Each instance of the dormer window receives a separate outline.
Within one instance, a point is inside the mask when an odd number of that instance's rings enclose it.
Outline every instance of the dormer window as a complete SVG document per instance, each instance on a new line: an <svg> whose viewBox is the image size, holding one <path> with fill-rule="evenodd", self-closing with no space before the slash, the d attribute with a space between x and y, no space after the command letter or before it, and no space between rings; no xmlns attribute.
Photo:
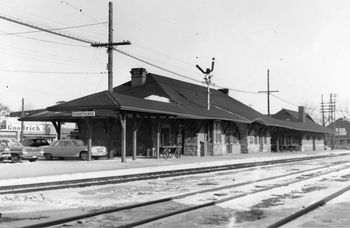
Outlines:
<svg viewBox="0 0 350 228"><path fill-rule="evenodd" d="M160 102L169 103L170 103L170 102L169 98L164 97L156 95L151 95L144 98L144 99L156 101Z"/></svg>

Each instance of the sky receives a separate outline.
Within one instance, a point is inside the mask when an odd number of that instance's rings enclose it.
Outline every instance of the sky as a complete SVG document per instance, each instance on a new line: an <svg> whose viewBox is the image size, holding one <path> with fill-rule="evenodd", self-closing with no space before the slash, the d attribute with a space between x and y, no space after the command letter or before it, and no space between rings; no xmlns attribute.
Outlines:
<svg viewBox="0 0 350 228"><path fill-rule="evenodd" d="M283 108L297 110L299 105L313 106L316 116L319 112L322 93L325 102L329 102L329 93L337 93L337 115L341 117L347 111L350 98L349 91L350 61L350 2L337 0L168 0L113 0L113 13L114 41L130 40L131 45L117 47L121 50L131 55L176 73L172 74L114 51L114 87L130 80L130 68L143 67L149 72L197 84L203 81L203 74L194 66L197 64L204 68L210 67L211 59L215 56L215 67L212 80L215 86L229 88L232 97L265 114L267 113L266 95L257 92L267 89L267 69L270 69L270 89L280 91L271 97L271 114ZM20 110L22 97L25 102L25 109L39 109L53 105L58 101L67 101L107 89L107 75L106 70L107 56L105 48L91 47L87 44L43 32L37 32L33 29L0 19L0 102L14 111ZM108 0L0 0L0 15L48 29L60 29L59 32L95 42L107 42L108 32Z"/></svg>

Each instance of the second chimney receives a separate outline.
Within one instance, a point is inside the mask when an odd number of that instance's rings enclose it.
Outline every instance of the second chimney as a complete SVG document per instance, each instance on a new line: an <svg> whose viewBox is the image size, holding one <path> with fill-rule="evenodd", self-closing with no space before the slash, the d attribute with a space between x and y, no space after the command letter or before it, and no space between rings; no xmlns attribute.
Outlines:
<svg viewBox="0 0 350 228"><path fill-rule="evenodd" d="M298 108L299 118L299 122L300 122L304 123L305 121L305 110L304 106L299 106Z"/></svg>
<svg viewBox="0 0 350 228"><path fill-rule="evenodd" d="M229 89L227 88L222 88L217 90L227 95L229 94Z"/></svg>
<svg viewBox="0 0 350 228"><path fill-rule="evenodd" d="M146 69L142 68L132 68L130 72L131 74L131 86L141 86L145 84L146 80L147 73Z"/></svg>

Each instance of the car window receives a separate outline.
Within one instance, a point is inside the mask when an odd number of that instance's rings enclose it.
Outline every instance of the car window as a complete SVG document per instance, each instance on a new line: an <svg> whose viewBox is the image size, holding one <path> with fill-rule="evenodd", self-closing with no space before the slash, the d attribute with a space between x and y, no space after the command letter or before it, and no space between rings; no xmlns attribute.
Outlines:
<svg viewBox="0 0 350 228"><path fill-rule="evenodd" d="M69 147L74 147L75 146L73 142L69 141L66 141L66 146Z"/></svg>
<svg viewBox="0 0 350 228"><path fill-rule="evenodd" d="M81 140L76 140L74 141L77 146L83 146L84 144L85 143Z"/></svg>
<svg viewBox="0 0 350 228"><path fill-rule="evenodd" d="M31 144L31 140L23 140L22 145L26 146L30 146Z"/></svg>
<svg viewBox="0 0 350 228"><path fill-rule="evenodd" d="M56 146L60 147L65 146L65 141L58 141L53 145Z"/></svg>

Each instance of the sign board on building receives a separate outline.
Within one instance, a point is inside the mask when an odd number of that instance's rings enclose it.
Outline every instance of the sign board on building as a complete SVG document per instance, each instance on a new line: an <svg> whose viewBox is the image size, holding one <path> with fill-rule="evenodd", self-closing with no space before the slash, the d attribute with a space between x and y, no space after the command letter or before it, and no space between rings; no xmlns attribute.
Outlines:
<svg viewBox="0 0 350 228"><path fill-rule="evenodd" d="M16 131L0 131L0 138L10 138L17 139L18 137L18 132Z"/></svg>
<svg viewBox="0 0 350 228"><path fill-rule="evenodd" d="M0 137L15 138L19 139L20 134L22 130L22 125L21 121L18 121L18 117L0 117ZM23 125L23 132L24 136L29 135L33 135L50 136L50 135L55 133L55 131L51 123L45 122L24 122Z"/></svg>
<svg viewBox="0 0 350 228"><path fill-rule="evenodd" d="M77 112L72 112L72 117L90 117L95 116L95 111L75 111Z"/></svg>

